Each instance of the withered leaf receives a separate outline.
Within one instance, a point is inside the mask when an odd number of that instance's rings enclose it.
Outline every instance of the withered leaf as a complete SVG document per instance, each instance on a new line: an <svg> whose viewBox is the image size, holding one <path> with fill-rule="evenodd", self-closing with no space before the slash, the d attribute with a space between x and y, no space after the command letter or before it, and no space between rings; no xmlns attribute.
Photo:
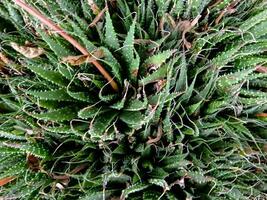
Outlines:
<svg viewBox="0 0 267 200"><path fill-rule="evenodd" d="M63 57L61 62L71 64L69 65L77 66L82 64L85 63L89 55L81 55L77 56L71 56Z"/></svg>
<svg viewBox="0 0 267 200"><path fill-rule="evenodd" d="M190 49L192 47L191 43L186 40L186 33L188 33L198 22L201 17L201 15L199 15L191 22L188 20L182 21L178 23L178 28L179 26L180 31L182 31L182 39L187 49Z"/></svg>
<svg viewBox="0 0 267 200"><path fill-rule="evenodd" d="M28 166L32 171L36 171L40 170L40 162L38 158L35 156L30 154L28 155L27 156L27 160Z"/></svg>
<svg viewBox="0 0 267 200"><path fill-rule="evenodd" d="M10 44L12 48L26 57L31 59L34 58L38 57L43 54L44 54L44 49L39 47L33 47L26 45L24 46L16 44L18 43L12 42Z"/></svg>
<svg viewBox="0 0 267 200"><path fill-rule="evenodd" d="M216 25L219 24L224 15L229 14L231 14L235 12L237 10L233 8L240 2L240 0L236 0L234 1L225 8L219 15L216 19L215 22Z"/></svg>
<svg viewBox="0 0 267 200"><path fill-rule="evenodd" d="M5 64L10 64L11 62L4 53L0 52L0 61Z"/></svg>
<svg viewBox="0 0 267 200"><path fill-rule="evenodd" d="M88 0L88 3L90 7L93 12L93 14L98 15L100 11L99 7L98 7L94 1L95 0Z"/></svg>
<svg viewBox="0 0 267 200"><path fill-rule="evenodd" d="M104 15L104 14L107 10L107 6L105 6L105 8L101 10L91 23L90 23L89 27L93 27L96 26L97 23L101 20Z"/></svg>
<svg viewBox="0 0 267 200"><path fill-rule="evenodd" d="M89 55L83 55L73 56L69 56L62 58L62 61L60 62L67 63L73 66L77 66L85 63L90 63L104 57L104 53L102 49L97 49L99 50L96 50Z"/></svg>
<svg viewBox="0 0 267 200"><path fill-rule="evenodd" d="M160 141L161 138L163 134L162 127L162 126L160 123L158 126L157 136L154 138L149 137L149 140L145 143L149 144L158 143L156 142Z"/></svg>
<svg viewBox="0 0 267 200"><path fill-rule="evenodd" d="M11 61L5 56L6 55L1 52L0 53L0 72L2 72L6 69L4 69L6 65L8 65Z"/></svg>

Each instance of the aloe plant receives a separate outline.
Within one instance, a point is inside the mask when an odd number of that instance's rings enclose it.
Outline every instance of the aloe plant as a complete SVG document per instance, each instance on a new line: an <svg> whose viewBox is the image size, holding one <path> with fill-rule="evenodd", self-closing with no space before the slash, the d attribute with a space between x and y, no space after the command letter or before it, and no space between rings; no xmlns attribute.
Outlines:
<svg viewBox="0 0 267 200"><path fill-rule="evenodd" d="M267 3L263 0L238 1L234 0L212 1L182 0L141 0L137 1L63 0L52 1L12 0L2 0L0 4L0 38L1 42L0 57L1 86L0 93L0 188L0 194L3 198L12 199L145 199L266 199L266 174L267 80L266 66L267 32Z"/></svg>

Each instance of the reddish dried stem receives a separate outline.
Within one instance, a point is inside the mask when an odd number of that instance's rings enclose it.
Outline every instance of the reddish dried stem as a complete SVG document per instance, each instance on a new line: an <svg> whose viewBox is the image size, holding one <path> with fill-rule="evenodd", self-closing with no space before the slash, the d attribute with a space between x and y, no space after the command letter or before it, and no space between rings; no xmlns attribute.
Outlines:
<svg viewBox="0 0 267 200"><path fill-rule="evenodd" d="M69 42L75 47L83 54L85 55L89 55L90 53L87 49L82 46L72 37L68 34L61 28L52 21L44 16L36 9L30 6L21 0L12 0L23 9L33 16L37 18L44 24L59 34L65 39ZM115 91L118 91L118 86L117 84L109 74L98 61L92 61L92 63L100 72L107 80Z"/></svg>
<svg viewBox="0 0 267 200"><path fill-rule="evenodd" d="M13 177L8 177L0 179L0 187L6 185L7 184L16 178L17 177L11 176Z"/></svg>
<svg viewBox="0 0 267 200"><path fill-rule="evenodd" d="M262 73L267 73L267 67L261 65L257 65L259 66L256 66L256 71Z"/></svg>
<svg viewBox="0 0 267 200"><path fill-rule="evenodd" d="M267 113L259 113L254 116L261 117L267 117Z"/></svg>

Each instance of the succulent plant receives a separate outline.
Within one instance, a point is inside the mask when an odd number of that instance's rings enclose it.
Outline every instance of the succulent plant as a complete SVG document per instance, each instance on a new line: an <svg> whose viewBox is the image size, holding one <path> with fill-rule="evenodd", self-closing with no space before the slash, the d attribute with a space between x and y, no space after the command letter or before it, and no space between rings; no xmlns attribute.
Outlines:
<svg viewBox="0 0 267 200"><path fill-rule="evenodd" d="M79 0L51 0L43 1L1 0L0 5L0 38L1 42L0 57L0 112L0 187L0 195L8 199L83 199L87 200L108 199L170 199L265 199L267 188L266 162L267 116L267 56L267 3L263 0L203 0L128 0Z"/></svg>

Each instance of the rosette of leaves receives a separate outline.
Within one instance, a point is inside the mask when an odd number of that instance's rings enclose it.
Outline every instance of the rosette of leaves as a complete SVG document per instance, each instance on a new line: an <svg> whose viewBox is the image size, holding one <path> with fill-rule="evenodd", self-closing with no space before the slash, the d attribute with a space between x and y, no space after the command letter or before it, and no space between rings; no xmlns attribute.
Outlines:
<svg viewBox="0 0 267 200"><path fill-rule="evenodd" d="M82 55L65 40L9 0L4 0L0 5L0 14L3 22L0 35L3 53L1 59L1 124L0 130L1 146L1 180L6 183L1 195L12 198L39 199L173 199L231 199L264 198L266 191L266 144L266 91L266 57L267 15L265 2L253 0L245 1L171 1L150 0L132 1L74 1L70 0L44 1L26 1L26 3L38 9L47 18L51 19L89 51L90 55ZM118 91L113 90L110 83L91 64L96 60L104 67L119 87Z"/></svg>

